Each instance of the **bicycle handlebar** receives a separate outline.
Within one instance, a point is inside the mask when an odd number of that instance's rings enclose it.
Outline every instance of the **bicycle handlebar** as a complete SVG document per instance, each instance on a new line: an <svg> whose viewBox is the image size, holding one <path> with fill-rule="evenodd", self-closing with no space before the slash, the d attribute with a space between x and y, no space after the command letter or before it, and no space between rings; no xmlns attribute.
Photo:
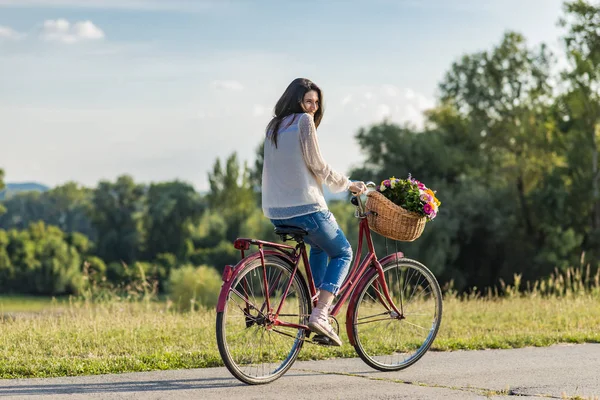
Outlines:
<svg viewBox="0 0 600 400"><path fill-rule="evenodd" d="M356 205L358 210L358 214L356 216L359 218L363 218L366 216L366 212L364 204L361 197L360 198L360 194L353 192L351 192L355 199L357 199L358 205ZM366 182L367 189L372 189L376 188L376 184L371 181Z"/></svg>

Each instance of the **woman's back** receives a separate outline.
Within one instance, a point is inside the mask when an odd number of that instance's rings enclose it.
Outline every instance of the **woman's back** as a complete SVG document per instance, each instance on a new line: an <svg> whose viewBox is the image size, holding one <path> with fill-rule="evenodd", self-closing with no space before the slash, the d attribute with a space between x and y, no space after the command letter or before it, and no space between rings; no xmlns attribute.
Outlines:
<svg viewBox="0 0 600 400"><path fill-rule="evenodd" d="M262 182L262 205L265 216L272 219L289 218L322 210L328 208L323 195L321 183L308 166L305 157L306 150L305 135L313 122L311 116L305 113L289 115L282 120L277 136L277 147L268 136L265 141Z"/></svg>

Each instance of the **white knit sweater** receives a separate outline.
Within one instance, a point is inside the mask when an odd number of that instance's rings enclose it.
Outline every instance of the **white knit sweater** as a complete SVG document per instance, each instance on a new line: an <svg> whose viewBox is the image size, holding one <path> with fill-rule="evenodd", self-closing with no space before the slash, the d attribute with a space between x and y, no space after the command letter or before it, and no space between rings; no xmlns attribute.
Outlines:
<svg viewBox="0 0 600 400"><path fill-rule="evenodd" d="M271 219L285 219L327 209L327 205L323 195L322 184L326 184L333 193L349 190L350 181L347 177L333 170L323 159L319 149L316 127L313 118L309 113L293 114L284 118L281 123L277 139L277 149L272 143L268 136L265 141L262 180L262 206L264 215Z"/></svg>

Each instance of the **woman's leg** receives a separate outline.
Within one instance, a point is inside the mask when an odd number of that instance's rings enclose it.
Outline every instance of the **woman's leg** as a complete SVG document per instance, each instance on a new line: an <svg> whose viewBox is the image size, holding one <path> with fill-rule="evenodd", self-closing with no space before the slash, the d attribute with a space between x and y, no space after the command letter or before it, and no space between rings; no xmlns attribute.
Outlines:
<svg viewBox="0 0 600 400"><path fill-rule="evenodd" d="M342 345L341 341L329 323L328 319L330 306L342 283L347 274L352 258L352 248L330 211L325 211L317 213L310 214L318 228L314 232L310 232L305 238L306 242L311 245L311 269L318 272L314 273L315 279L315 284L320 290L319 298L309 320L309 326L312 330L328 337L337 345ZM323 274L324 254L329 257L329 262ZM313 267L313 258L316 263Z"/></svg>
<svg viewBox="0 0 600 400"><path fill-rule="evenodd" d="M314 283L316 288L319 288L323 282L328 267L329 257L327 253L317 245L313 243L314 244L310 244L310 251L309 260L313 277Z"/></svg>
<svg viewBox="0 0 600 400"><path fill-rule="evenodd" d="M305 242L311 246L311 256L310 261L316 287L322 291L326 291L335 295L339 290L348 272L352 260L353 252L351 246L331 212L327 210L321 212L309 214L318 228L308 234L305 238ZM328 263L325 268L327 258L330 258Z"/></svg>
<svg viewBox="0 0 600 400"><path fill-rule="evenodd" d="M318 289L327 291L336 295L348 271L352 258L352 250L350 245L332 213L328 210L323 211L286 219L270 220L276 226L295 226L306 230L308 234L304 239L307 244L311 246L310 255L310 264L315 285Z"/></svg>
<svg viewBox="0 0 600 400"><path fill-rule="evenodd" d="M318 301L310 316L308 325L313 331L326 336L330 338L334 344L340 346L342 343L338 336L329 323L329 308L333 301L335 295L339 290L348 272L353 255L351 246L339 226L333 215L329 210L283 220L271 220L276 227L284 225L301 227L308 232L304 239L311 247L310 262L316 287L320 290Z"/></svg>

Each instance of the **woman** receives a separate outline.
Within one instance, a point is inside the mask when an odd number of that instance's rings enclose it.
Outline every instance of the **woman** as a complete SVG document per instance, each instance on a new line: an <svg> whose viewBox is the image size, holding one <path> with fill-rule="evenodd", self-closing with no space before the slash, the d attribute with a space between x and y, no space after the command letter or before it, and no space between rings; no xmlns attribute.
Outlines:
<svg viewBox="0 0 600 400"><path fill-rule="evenodd" d="M336 346L341 346L342 342L329 323L328 318L330 306L348 272L353 255L351 246L328 208L323 195L322 184L326 184L333 193L349 190L355 193L362 193L367 190L364 182L352 182L345 176L333 170L323 159L319 149L316 129L323 118L323 96L319 87L308 79L298 78L291 82L275 106L273 119L269 123L266 129L262 183L262 206L264 214L276 226L294 226L302 228L308 232L304 240L311 246L310 255L310 263L316 287L319 289L318 306L312 310L308 325L312 331L328 337Z"/></svg>

